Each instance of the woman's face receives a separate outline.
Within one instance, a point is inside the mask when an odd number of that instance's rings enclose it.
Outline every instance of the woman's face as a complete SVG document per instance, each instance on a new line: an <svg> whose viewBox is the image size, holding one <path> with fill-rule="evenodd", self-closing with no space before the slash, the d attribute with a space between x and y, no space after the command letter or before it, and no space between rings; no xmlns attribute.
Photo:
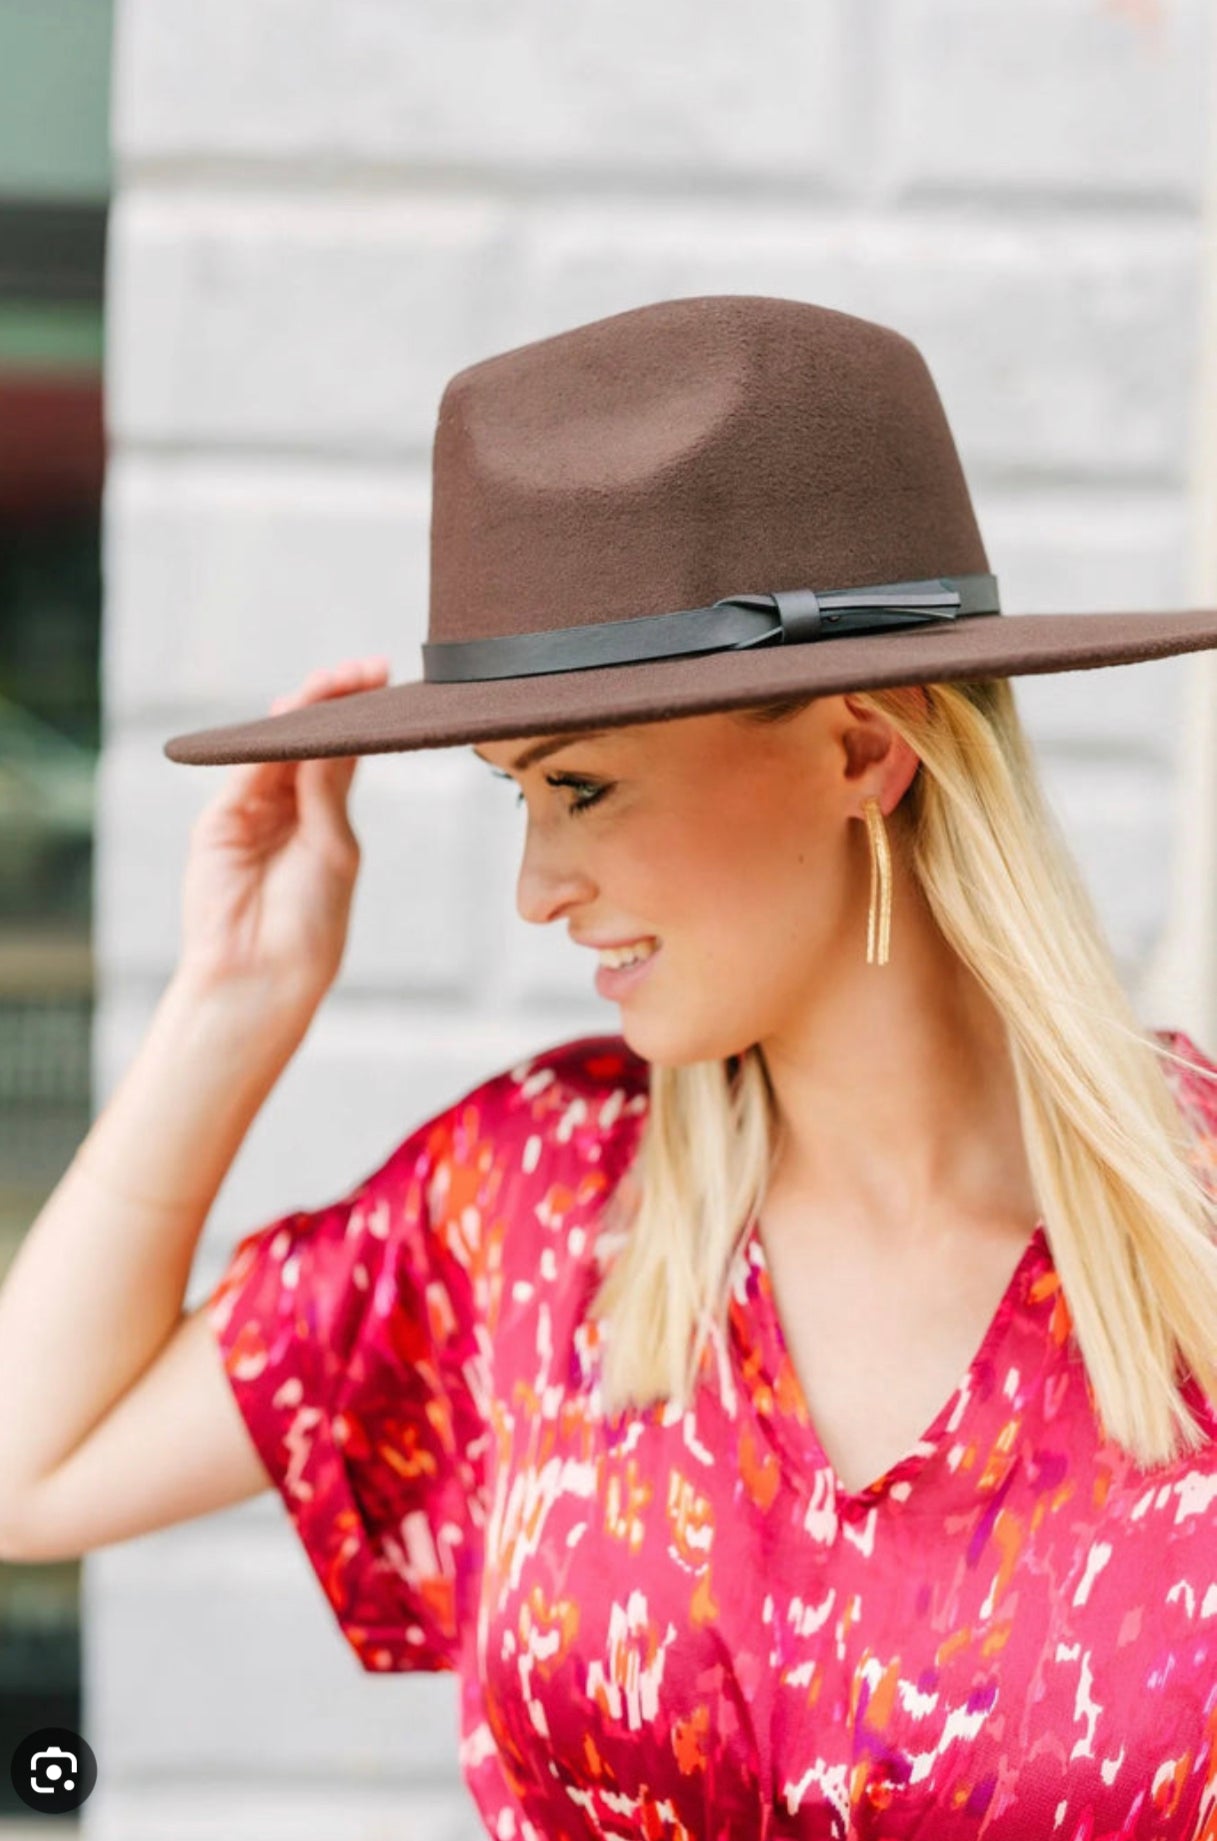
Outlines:
<svg viewBox="0 0 1217 1841"><path fill-rule="evenodd" d="M776 725L745 722L733 713L716 713L587 733L482 743L474 752L516 780L528 812L516 900L522 918L541 924L563 921L575 942L589 946L589 977L600 945L650 940L658 947L641 970L605 993L620 1006L620 1033L643 1058L670 1065L720 1058L789 1032L864 954L870 862L864 826L855 822L865 796L877 792L887 813L915 770L916 758L879 715L838 696L821 698ZM554 751L528 765L518 758L547 744Z"/></svg>

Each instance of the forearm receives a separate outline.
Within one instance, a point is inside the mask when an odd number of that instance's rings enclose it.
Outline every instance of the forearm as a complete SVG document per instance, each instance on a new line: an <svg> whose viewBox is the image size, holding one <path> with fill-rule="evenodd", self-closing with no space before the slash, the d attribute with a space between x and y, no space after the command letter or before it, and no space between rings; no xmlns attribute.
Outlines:
<svg viewBox="0 0 1217 1841"><path fill-rule="evenodd" d="M251 999L249 992L202 989L181 973L167 986L136 1056L22 1241L0 1291L0 1492L33 1483L63 1461L137 1379L179 1322L196 1247L214 1198L254 1118L307 1030L309 1019Z"/></svg>

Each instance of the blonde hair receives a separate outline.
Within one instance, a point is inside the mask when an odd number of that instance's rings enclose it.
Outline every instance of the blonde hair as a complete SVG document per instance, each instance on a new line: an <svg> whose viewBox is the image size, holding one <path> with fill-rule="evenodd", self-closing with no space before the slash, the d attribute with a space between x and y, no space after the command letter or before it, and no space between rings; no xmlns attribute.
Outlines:
<svg viewBox="0 0 1217 1841"><path fill-rule="evenodd" d="M894 816L906 858L942 934L981 984L1005 1021L1031 1178L1102 1427L1142 1467L1164 1463L1207 1442L1179 1393L1183 1363L1211 1399L1217 1387L1217 1203L1189 1158L1190 1135L1160 1064L1164 1057L1185 1064L1136 1022L1093 907L1042 790L1008 679L924 685L924 700L899 689L857 693L857 701L881 713L919 756L919 767ZM762 1051L756 1045L726 1060L650 1069L648 1105L635 1160L611 1201L624 1234L591 1308L604 1327L603 1398L607 1411L689 1398L713 1326L725 1333L730 1264L767 1190L780 1126ZM777 721L811 701L804 697L737 713L743 721Z"/></svg>

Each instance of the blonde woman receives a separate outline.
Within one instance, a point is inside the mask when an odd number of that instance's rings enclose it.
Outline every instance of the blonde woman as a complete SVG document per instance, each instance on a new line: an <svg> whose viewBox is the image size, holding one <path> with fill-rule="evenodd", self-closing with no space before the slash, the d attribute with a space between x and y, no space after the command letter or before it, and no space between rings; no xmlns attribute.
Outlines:
<svg viewBox="0 0 1217 1841"><path fill-rule="evenodd" d="M458 1670L463 1769L489 1836L548 1841L601 1837L1192 1836L1217 1833L1217 1251L1213 1243L1217 1070L1183 1032L1140 1025L1037 783L1009 680L1020 673L1111 665L1217 644L1217 611L1023 616L1002 613L942 407L917 350L890 329L798 302L729 295L658 303L495 356L450 380L435 437L431 621L422 680L392 686L375 659L316 675L262 719L171 740L172 759L235 765L192 833L180 960L143 1047L22 1246L0 1298L0 1538L12 1560L78 1554L276 1488L343 1632L366 1670ZM341 1199L287 1212L243 1238L205 1305L181 1308L198 1236L225 1170L339 970L360 854L346 806L359 754L468 743L528 808L518 910L589 948L620 1031L560 1043L499 1071L417 1126Z"/></svg>

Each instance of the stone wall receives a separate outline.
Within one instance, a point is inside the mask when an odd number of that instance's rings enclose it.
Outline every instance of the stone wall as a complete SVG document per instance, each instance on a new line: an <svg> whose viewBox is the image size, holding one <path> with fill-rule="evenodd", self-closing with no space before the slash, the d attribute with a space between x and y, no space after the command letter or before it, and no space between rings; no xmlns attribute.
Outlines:
<svg viewBox="0 0 1217 1841"><path fill-rule="evenodd" d="M425 621L430 442L440 391L451 372L485 355L648 300L710 291L788 294L891 322L926 352L956 433L1007 612L1185 605L1189 464L1198 355L1208 14L1200 0L1117 6L1112 0L755 0L754 4L449 0L119 0L114 103L116 186L109 250L105 695L108 734L100 783L98 1080L103 1097L134 1050L174 958L188 825L222 773L167 763L160 744L172 732L259 713L316 664L383 650L397 679L417 676ZM106 1780L85 1810L94 1841L469 1838L481 1832L457 1776L452 1681L361 1676L274 1497L239 1509L90 1556L86 1569L87 1719ZM199 1252L188 1303L210 1289L237 1234L291 1206L319 1206L376 1165L408 1129L523 1051L617 1021L591 991L588 955L515 917L512 884L522 825L509 791L457 750L364 760L353 796L365 863L344 972L225 1182ZM1182 660L1022 682L1018 690L1053 796L1134 992L1166 920Z"/></svg>

